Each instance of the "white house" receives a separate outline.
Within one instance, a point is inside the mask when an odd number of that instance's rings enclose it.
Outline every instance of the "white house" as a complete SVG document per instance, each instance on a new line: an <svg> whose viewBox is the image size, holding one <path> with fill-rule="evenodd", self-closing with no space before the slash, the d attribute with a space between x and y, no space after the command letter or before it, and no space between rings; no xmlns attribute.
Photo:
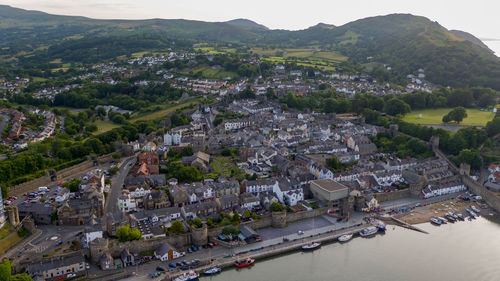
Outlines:
<svg viewBox="0 0 500 281"><path fill-rule="evenodd" d="M466 190L466 186L460 181L455 181L446 184L438 185L429 185L425 188L422 191L422 195L423 199L426 199L437 196L454 193Z"/></svg>
<svg viewBox="0 0 500 281"><path fill-rule="evenodd" d="M160 260L162 261L166 261L175 259L180 257L183 256L183 253L177 251L172 248L172 247L165 243L162 243L154 252L155 257Z"/></svg>
<svg viewBox="0 0 500 281"><path fill-rule="evenodd" d="M246 192L256 194L263 192L266 192L274 190L274 188L278 186L278 181L274 179L263 179L261 180L257 180L247 181L246 184Z"/></svg>
<svg viewBox="0 0 500 281"><path fill-rule="evenodd" d="M118 202L118 207L120 211L124 212L135 211L137 210L137 206L136 199L131 197L129 193L127 192L123 192L121 196L119 197Z"/></svg>

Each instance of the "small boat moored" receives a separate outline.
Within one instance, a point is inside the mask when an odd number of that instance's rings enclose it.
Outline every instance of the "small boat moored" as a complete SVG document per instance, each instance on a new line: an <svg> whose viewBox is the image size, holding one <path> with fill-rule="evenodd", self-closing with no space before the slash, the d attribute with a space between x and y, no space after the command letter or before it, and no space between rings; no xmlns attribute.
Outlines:
<svg viewBox="0 0 500 281"><path fill-rule="evenodd" d="M199 276L200 275L191 270L188 272L186 272L172 280L175 281L186 281L197 280Z"/></svg>
<svg viewBox="0 0 500 281"><path fill-rule="evenodd" d="M243 260L239 260L235 261L235 266L239 268L246 267L253 265L255 261L256 260L251 258L247 258Z"/></svg>
<svg viewBox="0 0 500 281"><path fill-rule="evenodd" d="M306 244L301 247L303 251L312 251L321 247L321 244L317 242L313 242Z"/></svg>
<svg viewBox="0 0 500 281"><path fill-rule="evenodd" d="M204 275L215 275L221 272L222 271L220 267L214 267L204 271Z"/></svg>
<svg viewBox="0 0 500 281"><path fill-rule="evenodd" d="M360 236L364 237L368 237L374 235L378 232L378 228L373 226L371 227L366 228L359 232Z"/></svg>
<svg viewBox="0 0 500 281"><path fill-rule="evenodd" d="M430 220L432 224L437 225L441 225L442 223L440 219L433 217L434 218L430 218L432 219Z"/></svg>
<svg viewBox="0 0 500 281"><path fill-rule="evenodd" d="M373 225L380 231L385 231L386 229L386 224L383 222L379 220L374 220Z"/></svg>
<svg viewBox="0 0 500 281"><path fill-rule="evenodd" d="M352 239L353 235L354 234L345 234L341 236L338 239L338 241L342 242L346 242Z"/></svg>
<svg viewBox="0 0 500 281"><path fill-rule="evenodd" d="M443 224L447 224L448 222L448 220L446 218L442 217L437 217L441 222Z"/></svg>
<svg viewBox="0 0 500 281"><path fill-rule="evenodd" d="M469 207L473 210L471 211L474 211L476 213L480 213L480 210L476 207L472 205L472 206Z"/></svg>

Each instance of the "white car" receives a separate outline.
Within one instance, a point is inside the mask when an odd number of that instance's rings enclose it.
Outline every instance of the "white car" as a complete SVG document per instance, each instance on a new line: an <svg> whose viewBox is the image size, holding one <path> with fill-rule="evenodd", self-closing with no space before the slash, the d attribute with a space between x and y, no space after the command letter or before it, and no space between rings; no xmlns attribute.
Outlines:
<svg viewBox="0 0 500 281"><path fill-rule="evenodd" d="M71 278L76 276L76 274L72 273L71 273L67 275L67 278Z"/></svg>
<svg viewBox="0 0 500 281"><path fill-rule="evenodd" d="M300 230L298 231L298 235L303 235L304 233L304 231Z"/></svg>

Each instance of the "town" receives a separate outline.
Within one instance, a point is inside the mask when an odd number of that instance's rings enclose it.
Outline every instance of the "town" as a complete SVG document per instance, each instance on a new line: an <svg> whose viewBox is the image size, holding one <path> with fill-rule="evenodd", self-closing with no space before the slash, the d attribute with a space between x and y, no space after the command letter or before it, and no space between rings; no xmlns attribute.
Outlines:
<svg viewBox="0 0 500 281"><path fill-rule="evenodd" d="M0 119L1 144L0 181L3 185L0 201L0 253L15 274L36 280L185 280L201 273L218 273L224 267L252 265L256 260L298 250L310 250L333 241L347 242L354 236L370 236L374 226L385 230L385 223L423 232L416 224L430 222L441 225L444 217L454 219L450 211L468 212L467 219L473 220L478 214L496 214L500 209L500 180L498 92L484 88L457 88L438 86L432 82L432 73L420 66L403 74L398 83L386 77L395 73L389 63L373 63L372 56L361 59L363 66L328 61L323 64L290 55L278 57L259 54L260 47L242 45L234 52L231 45L203 43L128 54L113 59L70 66L55 61L49 75L10 75L0 79ZM421 110L446 110L436 123L425 123ZM480 123L462 123L474 113ZM329 51L314 49L315 56Z"/></svg>

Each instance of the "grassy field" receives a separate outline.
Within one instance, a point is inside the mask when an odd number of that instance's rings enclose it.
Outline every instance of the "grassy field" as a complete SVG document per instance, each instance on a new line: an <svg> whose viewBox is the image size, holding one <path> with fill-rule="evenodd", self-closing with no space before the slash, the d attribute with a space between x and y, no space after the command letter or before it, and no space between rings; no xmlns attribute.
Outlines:
<svg viewBox="0 0 500 281"><path fill-rule="evenodd" d="M207 79L215 79L220 80L229 77L234 78L239 76L236 73L223 70L224 69L215 69L207 66L205 67L201 67L193 70L191 71L195 74L201 72L201 77ZM183 72L184 75L188 75L190 73L187 73Z"/></svg>
<svg viewBox="0 0 500 281"><path fill-rule="evenodd" d="M410 123L431 125L436 124L442 124L442 117L452 110L452 108L441 108L437 109L433 109L415 110L406 115L403 120ZM496 113L491 112L487 112L476 109L467 109L467 113L468 117L463 120L460 124L462 125L483 126L489 121L493 119ZM423 118L419 118L419 114L421 114Z"/></svg>
<svg viewBox="0 0 500 281"><path fill-rule="evenodd" d="M112 123L113 122L107 121L98 121L94 123L98 126L98 130L93 134L100 134L111 130L120 126L120 125Z"/></svg>
<svg viewBox="0 0 500 281"><path fill-rule="evenodd" d="M133 122L142 121L155 120L165 116L169 114L169 113L186 106L194 105L199 103L199 101L194 99L188 99L190 100L185 100L178 104L174 105L167 105L164 109L134 117L130 120Z"/></svg>
<svg viewBox="0 0 500 281"><path fill-rule="evenodd" d="M0 241L0 253L3 253L12 246L16 244L22 240L24 238L22 238L16 233L15 233L10 236Z"/></svg>

